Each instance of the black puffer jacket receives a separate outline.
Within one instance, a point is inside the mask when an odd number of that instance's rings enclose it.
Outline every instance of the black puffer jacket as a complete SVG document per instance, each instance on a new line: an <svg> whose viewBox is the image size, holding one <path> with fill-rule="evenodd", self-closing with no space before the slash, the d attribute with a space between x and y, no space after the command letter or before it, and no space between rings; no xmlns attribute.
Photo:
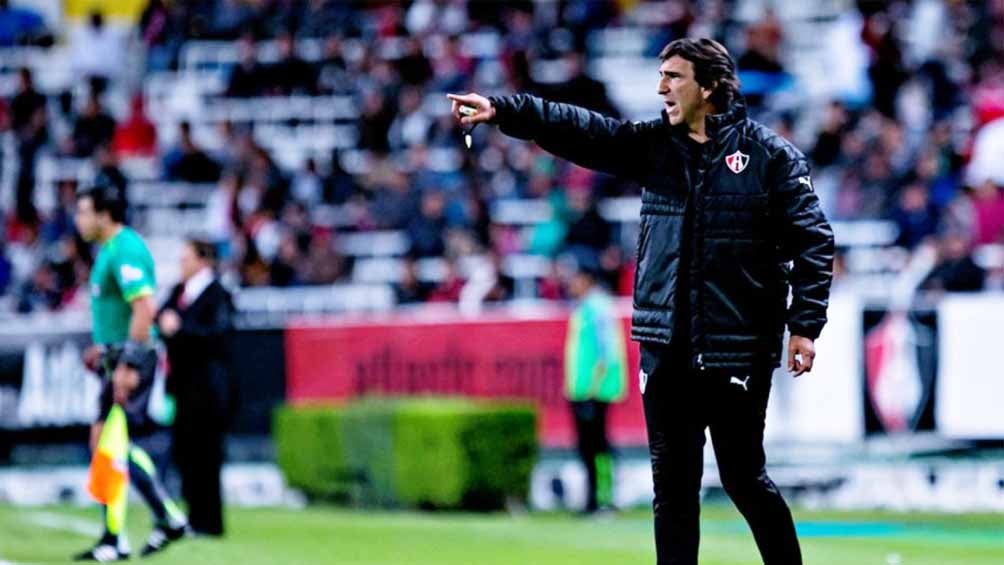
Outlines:
<svg viewBox="0 0 1004 565"><path fill-rule="evenodd" d="M747 118L744 104L739 100L728 112L707 118L707 141L693 179L687 167L684 129L670 126L666 117L641 123L616 120L573 106L549 102L530 95L490 98L496 110L495 123L509 136L536 141L543 149L582 166L639 181L644 186L634 299L632 338L645 342L669 345L675 329L676 291L680 277L689 277L690 348L693 367L748 368L761 362L779 364L785 322L792 334L816 339L825 323L832 272L833 236L813 190L808 165L803 154L773 131ZM684 234L684 216L689 198L693 198L693 229ZM688 273L678 273L683 245L690 248ZM794 292L788 306L789 283Z"/></svg>

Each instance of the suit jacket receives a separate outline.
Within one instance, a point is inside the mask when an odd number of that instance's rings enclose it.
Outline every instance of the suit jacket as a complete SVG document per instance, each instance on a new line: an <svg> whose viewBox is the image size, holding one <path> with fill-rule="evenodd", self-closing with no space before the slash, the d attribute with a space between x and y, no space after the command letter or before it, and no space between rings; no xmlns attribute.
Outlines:
<svg viewBox="0 0 1004 565"><path fill-rule="evenodd" d="M234 310L231 294L216 279L191 303L182 308L178 305L184 289L183 283L176 285L161 310L174 309L181 317L181 327L173 336L165 337L169 366L167 390L176 397L178 412L176 421L189 420L206 423L213 421L223 424L229 418L234 400L234 385L231 342L233 327Z"/></svg>

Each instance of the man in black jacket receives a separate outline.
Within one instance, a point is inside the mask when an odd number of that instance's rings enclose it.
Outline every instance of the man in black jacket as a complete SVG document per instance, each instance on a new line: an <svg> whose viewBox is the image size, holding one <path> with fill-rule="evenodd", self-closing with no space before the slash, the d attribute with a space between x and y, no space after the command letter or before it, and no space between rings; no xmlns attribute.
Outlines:
<svg viewBox="0 0 1004 565"><path fill-rule="evenodd" d="M175 286L158 316L158 328L166 343L169 363L168 390L176 397L177 409L174 425L174 454L182 479L182 493L188 505L190 526L197 535L221 536L224 531L220 475L224 456L224 436L233 400L230 339L233 328L233 307L230 294L220 283L214 274L215 250L209 242L193 239L187 242L181 256L182 282Z"/></svg>
<svg viewBox="0 0 1004 565"><path fill-rule="evenodd" d="M773 369L779 365L785 324L790 332L787 368L797 376L813 369L814 341L824 326L832 272L833 236L813 190L807 162L802 153L770 129L747 118L732 59L724 47L710 39L681 39L668 44L660 56L658 93L665 103L661 118L645 122L619 121L576 107L524 95L485 98L476 94L450 95L454 113L465 126L488 121L515 138L532 140L549 152L586 167L635 180L644 185L631 336L641 344L640 386L643 394L655 488L654 510L658 564L697 564L699 536L699 502L705 429L709 427L723 486L749 524L766 565L802 564L792 517L780 493L765 471L763 428ZM461 117L460 105L473 107L477 112Z"/></svg>

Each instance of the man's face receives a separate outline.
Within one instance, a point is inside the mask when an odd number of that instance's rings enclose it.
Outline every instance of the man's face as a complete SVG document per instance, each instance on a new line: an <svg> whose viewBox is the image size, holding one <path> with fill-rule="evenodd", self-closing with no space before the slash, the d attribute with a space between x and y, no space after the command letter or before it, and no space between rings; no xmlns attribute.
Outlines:
<svg viewBox="0 0 1004 565"><path fill-rule="evenodd" d="M589 276L582 273L574 273L566 283L567 291L572 298L579 299L583 298L591 288L592 280Z"/></svg>
<svg viewBox="0 0 1004 565"><path fill-rule="evenodd" d="M205 265L204 261L199 257L197 252L191 244L188 244L183 247L180 258L181 275L183 280L187 281L200 271Z"/></svg>
<svg viewBox="0 0 1004 565"><path fill-rule="evenodd" d="M664 108L667 112L671 125L678 125L682 123L690 123L706 101L711 91L700 86L695 79L693 64L680 56L675 55L662 62L659 68L660 77L658 91L664 102Z"/></svg>
<svg viewBox="0 0 1004 565"><path fill-rule="evenodd" d="M92 199L89 197L84 197L77 200L77 204L75 218L75 222L77 229L81 236L85 241L92 242L98 239L100 234L100 219L94 208Z"/></svg>

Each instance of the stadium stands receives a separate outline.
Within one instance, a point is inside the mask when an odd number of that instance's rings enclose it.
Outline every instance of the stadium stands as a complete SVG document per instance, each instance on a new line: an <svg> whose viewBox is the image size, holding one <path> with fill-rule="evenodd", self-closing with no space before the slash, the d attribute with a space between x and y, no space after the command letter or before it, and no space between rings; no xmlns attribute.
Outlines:
<svg viewBox="0 0 1004 565"><path fill-rule="evenodd" d="M65 266L59 251L74 239L65 190L118 172L128 179L133 223L153 240L163 280L171 280L177 245L188 233L208 233L219 244L227 280L235 286L323 285L299 297L278 288L243 294L242 303L266 312L285 304L294 311L368 305L387 309L413 258L423 284L501 277L514 278L514 299L539 299L554 257L574 240L577 222L601 221L611 237L593 244L598 255L616 247L607 278L614 286L631 273L639 187L578 169L484 127L476 131L473 151L464 151L442 94L448 91L530 91L615 111L632 120L655 116L654 55L667 40L684 33L718 36L734 51L757 116L795 139L815 163L814 183L834 223L841 254L838 284L882 301L916 248L934 246L943 234L963 234L991 289L1004 280L1004 195L993 171L966 176L968 154L981 127L1004 114L990 92L1002 81L1001 54L970 26L937 29L956 49L936 50L923 34L932 18L993 18L994 5L867 4L848 12L843 2L783 2L766 14L756 2L644 2L622 3L525 4L525 8L477 8L461 3L345 7L331 1L253 13L241 31L229 27L200 29L191 8L155 4L135 23L117 21L109 24L148 54L146 64L128 65L107 83L89 79L77 65L80 45L60 36L53 46L1 46L0 69L0 184L6 228L0 249L0 310L81 308L74 296L87 271L87 253ZM116 148L117 157L70 149L68 142L90 131L81 107L92 92L117 123L147 123L157 133L154 154L137 156ZM32 116L18 75L29 68L44 99L43 116ZM310 261L321 256L344 264L333 281L308 277ZM38 291L44 269L55 269L54 301L21 300ZM596 78L604 86L584 100L575 86ZM254 78L252 93L234 83L241 72ZM132 94L143 96L141 114L129 117ZM567 53L585 52L583 75ZM319 32L312 19L339 23ZM166 28L153 27L157 15L168 19ZM581 190L594 194L576 209ZM426 23L441 15L444 29ZM184 183L193 174L209 183Z"/></svg>

